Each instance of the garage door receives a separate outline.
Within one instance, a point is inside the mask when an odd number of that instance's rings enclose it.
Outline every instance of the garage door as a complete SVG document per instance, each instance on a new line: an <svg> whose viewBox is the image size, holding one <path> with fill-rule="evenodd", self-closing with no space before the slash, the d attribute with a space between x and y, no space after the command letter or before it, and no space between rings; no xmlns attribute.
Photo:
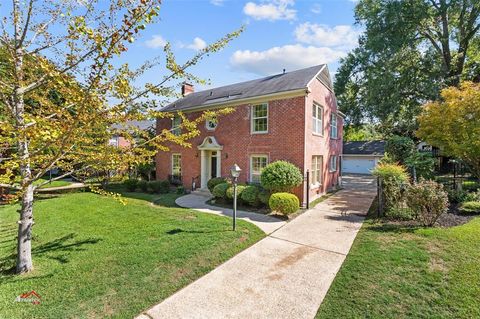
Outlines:
<svg viewBox="0 0 480 319"><path fill-rule="evenodd" d="M342 161L342 172L345 173L368 174L370 174L372 169L375 167L375 159L373 158L350 158L344 157Z"/></svg>

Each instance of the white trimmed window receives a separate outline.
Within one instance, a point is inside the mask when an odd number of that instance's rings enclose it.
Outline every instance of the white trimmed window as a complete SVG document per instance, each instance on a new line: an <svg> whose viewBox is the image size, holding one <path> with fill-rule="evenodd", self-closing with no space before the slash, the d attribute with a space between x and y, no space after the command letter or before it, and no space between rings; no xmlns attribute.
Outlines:
<svg viewBox="0 0 480 319"><path fill-rule="evenodd" d="M172 128L171 132L175 135L177 135L177 136L181 134L181 127L180 129L181 121L181 117L177 115L176 114L172 120Z"/></svg>
<svg viewBox="0 0 480 319"><path fill-rule="evenodd" d="M266 155L252 155L250 158L250 182L255 183L260 183L260 177L263 169L267 166L268 162L268 156Z"/></svg>
<svg viewBox="0 0 480 319"><path fill-rule="evenodd" d="M323 156L317 156L312 156L311 175L311 184L316 186L322 184L322 172L323 160Z"/></svg>
<svg viewBox="0 0 480 319"><path fill-rule="evenodd" d="M338 137L338 132L337 119L337 115L334 113L331 114L330 129L330 134L332 139L337 139Z"/></svg>
<svg viewBox="0 0 480 319"><path fill-rule="evenodd" d="M264 104L254 105L252 106L251 111L252 115L251 118L251 132L254 133L267 133L268 131L268 105L269 104L265 103Z"/></svg>
<svg viewBox="0 0 480 319"><path fill-rule="evenodd" d="M181 176L181 154L172 154L172 175L175 176Z"/></svg>
<svg viewBox="0 0 480 319"><path fill-rule="evenodd" d="M330 167L330 172L336 172L337 170L337 156L335 155L331 155L330 158L330 162L329 169Z"/></svg>
<svg viewBox="0 0 480 319"><path fill-rule="evenodd" d="M313 132L316 134L323 135L323 108L319 105L315 103L313 105L312 114L312 118L313 122L312 124Z"/></svg>

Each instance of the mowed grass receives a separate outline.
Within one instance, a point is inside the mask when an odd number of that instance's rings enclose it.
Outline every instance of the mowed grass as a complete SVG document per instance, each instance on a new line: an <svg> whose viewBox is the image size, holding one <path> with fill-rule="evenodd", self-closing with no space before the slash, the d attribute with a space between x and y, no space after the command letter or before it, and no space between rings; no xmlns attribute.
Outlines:
<svg viewBox="0 0 480 319"><path fill-rule="evenodd" d="M316 318L480 318L480 218L476 218L464 225L451 228L405 228L395 225L378 224L373 220L367 220L358 235L351 250L320 308Z"/></svg>
<svg viewBox="0 0 480 319"><path fill-rule="evenodd" d="M231 219L178 208L160 206L154 207L147 201L129 198L126 207L113 199L89 193L77 193L37 201L35 205L35 221L33 247L34 271L30 274L18 276L12 274L10 270L14 263L17 212L18 206L0 206L0 318L97 318L102 317L131 318L164 299L263 237L263 232L251 224L239 220L237 232L231 232ZM17 295L34 290L41 296L41 305L14 302ZM176 194L144 195L150 200L156 200L157 204L171 206Z"/></svg>
<svg viewBox="0 0 480 319"><path fill-rule="evenodd" d="M57 180L55 181L49 182L49 183L42 186L39 188L43 188L60 187L70 185L71 183L70 181L62 180ZM48 181L48 179L46 179L42 178L34 182L35 185L39 185L44 183Z"/></svg>

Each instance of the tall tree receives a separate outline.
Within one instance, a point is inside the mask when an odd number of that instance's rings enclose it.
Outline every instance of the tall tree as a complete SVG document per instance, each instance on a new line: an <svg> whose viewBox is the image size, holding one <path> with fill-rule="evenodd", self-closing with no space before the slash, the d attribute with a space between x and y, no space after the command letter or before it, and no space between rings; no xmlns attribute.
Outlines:
<svg viewBox="0 0 480 319"><path fill-rule="evenodd" d="M347 114L349 122L357 124L366 120L379 121L385 133L413 135L417 125L415 119L420 111L420 106L427 101L438 99L441 88L451 85L458 86L461 80L480 80L480 32L480 1L476 0L360 0L355 9L357 23L365 29L359 40L359 46L343 59L336 78L335 87L341 110Z"/></svg>
<svg viewBox="0 0 480 319"><path fill-rule="evenodd" d="M170 141L187 146L190 138L199 134L197 125L206 119L225 112L206 112L197 119L189 120L182 114L181 134L177 136L168 130L164 130L151 139L135 127L126 125L112 130L113 124L158 117L173 117L173 115L156 111L166 97L175 96L175 80L202 81L187 71L189 67L196 64L205 56L222 48L241 31L236 31L211 44L184 63L178 65L168 43L165 47L166 62L159 58L146 61L138 68L133 69L126 63L122 63L122 58L128 47L159 14L161 0L116 1L40 0L13 0L12 4L1 7L0 46L4 57L0 64L0 154L7 154L0 161L0 186L15 187L20 201L16 272L21 273L32 270L31 247L34 193L42 184L35 184L46 172L55 167L64 172L58 179L71 174L86 173L100 169L126 169L131 165L148 161L155 151L166 150L165 142ZM141 86L134 85L145 72L154 68L158 70L158 81ZM132 142L130 147L116 148L108 145L108 139L113 134L122 135ZM143 135L143 142L137 144L135 138Z"/></svg>
<svg viewBox="0 0 480 319"><path fill-rule="evenodd" d="M424 140L428 143L441 149L445 154L461 160L467 164L475 176L480 179L480 84L476 84L471 82L466 82L461 84L460 88L454 87L450 87L442 90L442 100L434 102L427 103L422 114L419 118L419 129L417 132L418 137Z"/></svg>

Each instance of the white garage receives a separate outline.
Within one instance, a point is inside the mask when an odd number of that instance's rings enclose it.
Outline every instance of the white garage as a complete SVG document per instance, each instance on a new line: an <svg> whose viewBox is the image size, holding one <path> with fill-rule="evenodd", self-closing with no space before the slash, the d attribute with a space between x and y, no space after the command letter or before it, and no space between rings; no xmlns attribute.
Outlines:
<svg viewBox="0 0 480 319"><path fill-rule="evenodd" d="M370 174L373 169L378 165L379 160L383 157L385 145L384 141L357 141L353 142L344 142L342 161L342 173L363 174Z"/></svg>

